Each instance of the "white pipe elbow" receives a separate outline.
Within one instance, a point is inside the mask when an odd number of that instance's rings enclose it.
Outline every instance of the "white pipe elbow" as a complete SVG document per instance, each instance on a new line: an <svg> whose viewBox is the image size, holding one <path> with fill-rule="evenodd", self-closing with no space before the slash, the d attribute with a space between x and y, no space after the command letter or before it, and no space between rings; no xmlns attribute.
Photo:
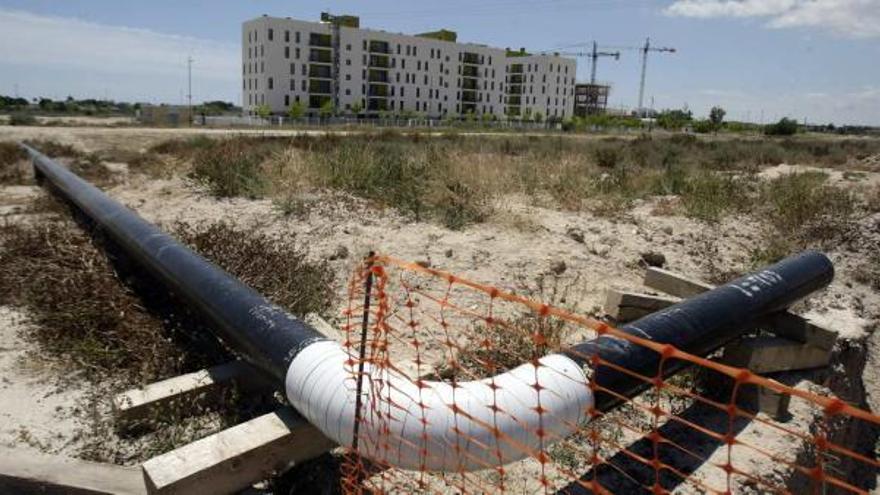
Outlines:
<svg viewBox="0 0 880 495"><path fill-rule="evenodd" d="M435 471L471 471L497 467L526 457L575 432L586 419L593 400L583 368L562 354L551 354L540 359L540 366L525 364L492 378L459 383L455 387L443 382L422 382L421 387L406 377L392 370L365 367L362 389L361 421L358 437L358 452L367 458L403 469ZM344 446L352 447L357 392L356 369L352 369L347 351L338 342L323 341L307 346L292 361L286 376L286 394L289 402L307 419L327 436Z"/></svg>

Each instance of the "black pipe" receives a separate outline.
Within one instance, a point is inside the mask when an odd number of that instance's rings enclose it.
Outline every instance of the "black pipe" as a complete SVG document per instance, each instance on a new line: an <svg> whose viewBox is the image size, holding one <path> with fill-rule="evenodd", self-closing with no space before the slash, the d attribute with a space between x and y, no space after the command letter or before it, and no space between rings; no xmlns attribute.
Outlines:
<svg viewBox="0 0 880 495"><path fill-rule="evenodd" d="M97 226L183 300L193 306L212 323L215 334L248 361L283 382L292 359L309 344L326 338L308 325L274 305L227 273L196 254L93 186L32 148L23 145L33 159L36 170L95 222ZM786 259L772 266L621 327L621 331L671 345L693 354L705 356L741 334L760 318L781 310L829 283L833 277L833 266L825 256L816 252L806 252ZM602 359L645 376L655 376L660 360L655 352L615 337L604 336L574 346L565 353L583 365L589 365L591 356L597 355ZM627 397L636 395L647 386L646 382L601 365L594 375L598 384ZM596 408L605 411L619 403L613 395L599 391L596 395ZM670 362L664 365L664 377L679 370L684 363Z"/></svg>
<svg viewBox="0 0 880 495"><path fill-rule="evenodd" d="M623 332L673 346L694 355L707 356L751 328L764 316L783 310L813 292L829 284L834 276L833 265L825 255L814 251L805 251L761 270L642 318L619 328ZM575 345L566 354L586 366L596 354L600 359L647 377L654 377L658 372L660 357L656 352L623 339L606 335L591 341ZM597 384L626 397L633 397L650 385L645 381L606 366L600 366L594 371ZM615 407L621 400L610 393L599 390L595 397L597 410L605 411ZM663 377L669 376L688 364L678 360L671 360L663 365Z"/></svg>
<svg viewBox="0 0 880 495"><path fill-rule="evenodd" d="M310 326L275 305L228 273L209 262L92 185L31 147L22 145L32 157L37 174L52 182L53 186L92 220L99 229L107 235L186 303L191 305L208 319L214 333L228 346L253 365L283 382L290 362L301 349L318 340L327 340L324 336Z"/></svg>

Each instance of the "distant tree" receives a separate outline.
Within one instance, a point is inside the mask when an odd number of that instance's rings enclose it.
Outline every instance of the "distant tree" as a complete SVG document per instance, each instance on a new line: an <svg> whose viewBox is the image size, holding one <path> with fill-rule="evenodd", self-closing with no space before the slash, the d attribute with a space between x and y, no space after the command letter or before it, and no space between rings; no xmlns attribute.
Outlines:
<svg viewBox="0 0 880 495"><path fill-rule="evenodd" d="M465 115L465 120L469 122L473 122L476 120L476 116L473 110L468 110Z"/></svg>
<svg viewBox="0 0 880 495"><path fill-rule="evenodd" d="M255 111L258 116L265 119L271 116L271 109L268 105L264 104L257 107L256 107Z"/></svg>
<svg viewBox="0 0 880 495"><path fill-rule="evenodd" d="M494 114L490 113L482 113L480 117L482 121L482 122L487 123L493 120Z"/></svg>
<svg viewBox="0 0 880 495"><path fill-rule="evenodd" d="M537 111L534 114L534 120L536 123L540 123L542 122L544 117L542 113L543 112Z"/></svg>
<svg viewBox="0 0 880 495"><path fill-rule="evenodd" d="M722 108L718 106L715 106L711 108L709 115L709 122L711 123L713 130L717 133L718 129L720 129L723 123L724 117L726 115L726 111Z"/></svg>
<svg viewBox="0 0 880 495"><path fill-rule="evenodd" d="M532 119L532 109L528 107L523 112L521 120L524 122L530 122Z"/></svg>
<svg viewBox="0 0 880 495"><path fill-rule="evenodd" d="M778 123L767 125L764 130L764 134L772 136L790 136L796 134L798 130L798 124L796 120L784 117L777 122Z"/></svg>
<svg viewBox="0 0 880 495"><path fill-rule="evenodd" d="M672 109L662 111L657 114L656 119L658 126L668 130L680 130L689 124L693 118L691 110Z"/></svg>
<svg viewBox="0 0 880 495"><path fill-rule="evenodd" d="M306 110L305 106L302 102L296 101L289 107L288 111L288 115L291 119L296 120L301 119L304 115Z"/></svg>
<svg viewBox="0 0 880 495"><path fill-rule="evenodd" d="M320 107L318 111L319 115L322 119L326 119L335 115L336 111L333 101L331 99L327 99Z"/></svg>

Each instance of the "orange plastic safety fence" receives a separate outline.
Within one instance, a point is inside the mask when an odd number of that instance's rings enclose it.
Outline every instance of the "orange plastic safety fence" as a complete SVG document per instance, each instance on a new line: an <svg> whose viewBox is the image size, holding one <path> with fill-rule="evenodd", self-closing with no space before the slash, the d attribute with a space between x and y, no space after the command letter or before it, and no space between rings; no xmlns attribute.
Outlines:
<svg viewBox="0 0 880 495"><path fill-rule="evenodd" d="M822 395L822 389L808 381L785 384L620 331L603 322L439 271L385 256L375 256L351 278L344 330L352 379L362 386L364 401L352 426L358 447L351 449L342 466L345 492L570 493L868 493L880 466L874 452L861 452L841 440L848 431L877 431L880 418L834 397ZM638 378L650 386L636 398L620 397L624 404L606 413L590 407L583 414L589 420L570 427L573 433L560 439L540 430L533 432L542 441L530 448L519 440L493 431L496 446L480 445L486 449L498 449L498 463L477 459L463 446L480 440L458 428L461 420L492 428L466 413L468 406L454 392L459 383L493 377L526 362L540 368L539 357L607 333L658 353L661 372L647 377L591 356L588 377L603 365ZM356 452L371 452L381 459L408 441L394 432L395 410L401 407L388 372L416 383L419 397L409 397L421 405L425 380L444 381L452 385L453 395L447 406L456 418L455 426L445 435L445 448L465 458L460 465L478 462L481 469L431 472L426 468L427 444L407 445L424 457L418 470L404 470L361 456ZM780 419L758 412L757 402L789 399L790 417ZM685 361L693 366L665 380L663 368L670 360ZM545 415L537 370L535 376L536 401L521 406ZM500 446L518 452L522 460L501 464ZM590 379L587 388L617 395ZM509 414L490 401L482 405L498 414ZM427 416L422 405L422 425Z"/></svg>

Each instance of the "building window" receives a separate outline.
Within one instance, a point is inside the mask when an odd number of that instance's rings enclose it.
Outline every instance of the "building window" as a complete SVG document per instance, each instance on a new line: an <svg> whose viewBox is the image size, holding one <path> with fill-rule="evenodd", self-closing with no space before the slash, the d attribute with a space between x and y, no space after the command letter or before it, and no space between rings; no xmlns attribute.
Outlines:
<svg viewBox="0 0 880 495"><path fill-rule="evenodd" d="M303 76L307 75L307 64L301 64L301 73Z"/></svg>
<svg viewBox="0 0 880 495"><path fill-rule="evenodd" d="M419 98L420 96L420 88L418 87L416 87L416 97Z"/></svg>
<svg viewBox="0 0 880 495"><path fill-rule="evenodd" d="M351 94L350 88L347 88L345 91L346 96Z"/></svg>
<svg viewBox="0 0 880 495"><path fill-rule="evenodd" d="M290 57L290 47L286 46L284 48L284 55L285 59L289 59Z"/></svg>
<svg viewBox="0 0 880 495"><path fill-rule="evenodd" d="M428 83L428 76L426 75L424 75L424 84L427 85Z"/></svg>
<svg viewBox="0 0 880 495"><path fill-rule="evenodd" d="M400 96L403 97L405 96L405 87L403 86L401 86L400 91Z"/></svg>
<svg viewBox="0 0 880 495"><path fill-rule="evenodd" d="M417 46L413 46L413 56L417 56Z"/></svg>
<svg viewBox="0 0 880 495"><path fill-rule="evenodd" d="M351 65L351 61L350 59L346 59L346 65L349 66Z"/></svg>
<svg viewBox="0 0 880 495"><path fill-rule="evenodd" d="M406 47L406 54L407 56L411 55L411 47L412 46L408 45Z"/></svg>
<svg viewBox="0 0 880 495"><path fill-rule="evenodd" d="M271 78L270 76L268 79L268 89L270 90L274 89L273 80L272 76Z"/></svg>
<svg viewBox="0 0 880 495"><path fill-rule="evenodd" d="M304 78L301 82L301 91L305 92L307 89L307 82Z"/></svg>
<svg viewBox="0 0 880 495"><path fill-rule="evenodd" d="M260 55L261 57L264 56L264 45L260 45Z"/></svg>
<svg viewBox="0 0 880 495"><path fill-rule="evenodd" d="M284 103L285 107L289 106L290 104L290 96L287 94L285 94L284 99Z"/></svg>
<svg viewBox="0 0 880 495"><path fill-rule="evenodd" d="M367 41L365 38L362 42L364 52L365 51L367 50Z"/></svg>
<svg viewBox="0 0 880 495"><path fill-rule="evenodd" d="M401 53L401 48L400 44L397 44L396 47L396 51L397 55L400 55Z"/></svg>
<svg viewBox="0 0 880 495"><path fill-rule="evenodd" d="M295 68L296 64L295 63L291 63L290 66L290 73L291 75L295 75Z"/></svg>
<svg viewBox="0 0 880 495"><path fill-rule="evenodd" d="M300 58L300 48L295 48L295 58L298 59Z"/></svg>
<svg viewBox="0 0 880 495"><path fill-rule="evenodd" d="M407 59L401 59L401 68L404 69L405 69L405 60Z"/></svg>
<svg viewBox="0 0 880 495"><path fill-rule="evenodd" d="M284 39L285 42L290 42L290 34L289 30L285 30L285 34Z"/></svg>
<svg viewBox="0 0 880 495"><path fill-rule="evenodd" d="M261 69L260 72L263 73L265 72L265 67L264 62L261 62L260 65Z"/></svg>
<svg viewBox="0 0 880 495"><path fill-rule="evenodd" d="M351 74L346 74L345 77L346 80L349 81L351 80Z"/></svg>
<svg viewBox="0 0 880 495"><path fill-rule="evenodd" d="M400 73L398 73L400 72L396 73L396 82L399 83L400 81Z"/></svg>
<svg viewBox="0 0 880 495"><path fill-rule="evenodd" d="M273 29L269 28L271 29L268 29L268 39L269 41L273 41L273 37L274 33Z"/></svg>
<svg viewBox="0 0 880 495"><path fill-rule="evenodd" d="M290 83L289 88L290 86L290 91L295 91L295 81L294 79L290 79Z"/></svg>
<svg viewBox="0 0 880 495"><path fill-rule="evenodd" d="M295 32L295 41L296 43L300 43L300 32Z"/></svg>
<svg viewBox="0 0 880 495"><path fill-rule="evenodd" d="M349 51L351 50L351 44L346 44L346 50Z"/></svg>
<svg viewBox="0 0 880 495"><path fill-rule="evenodd" d="M426 61L425 60L424 66L424 70L427 71L429 70L428 66L428 62Z"/></svg>

